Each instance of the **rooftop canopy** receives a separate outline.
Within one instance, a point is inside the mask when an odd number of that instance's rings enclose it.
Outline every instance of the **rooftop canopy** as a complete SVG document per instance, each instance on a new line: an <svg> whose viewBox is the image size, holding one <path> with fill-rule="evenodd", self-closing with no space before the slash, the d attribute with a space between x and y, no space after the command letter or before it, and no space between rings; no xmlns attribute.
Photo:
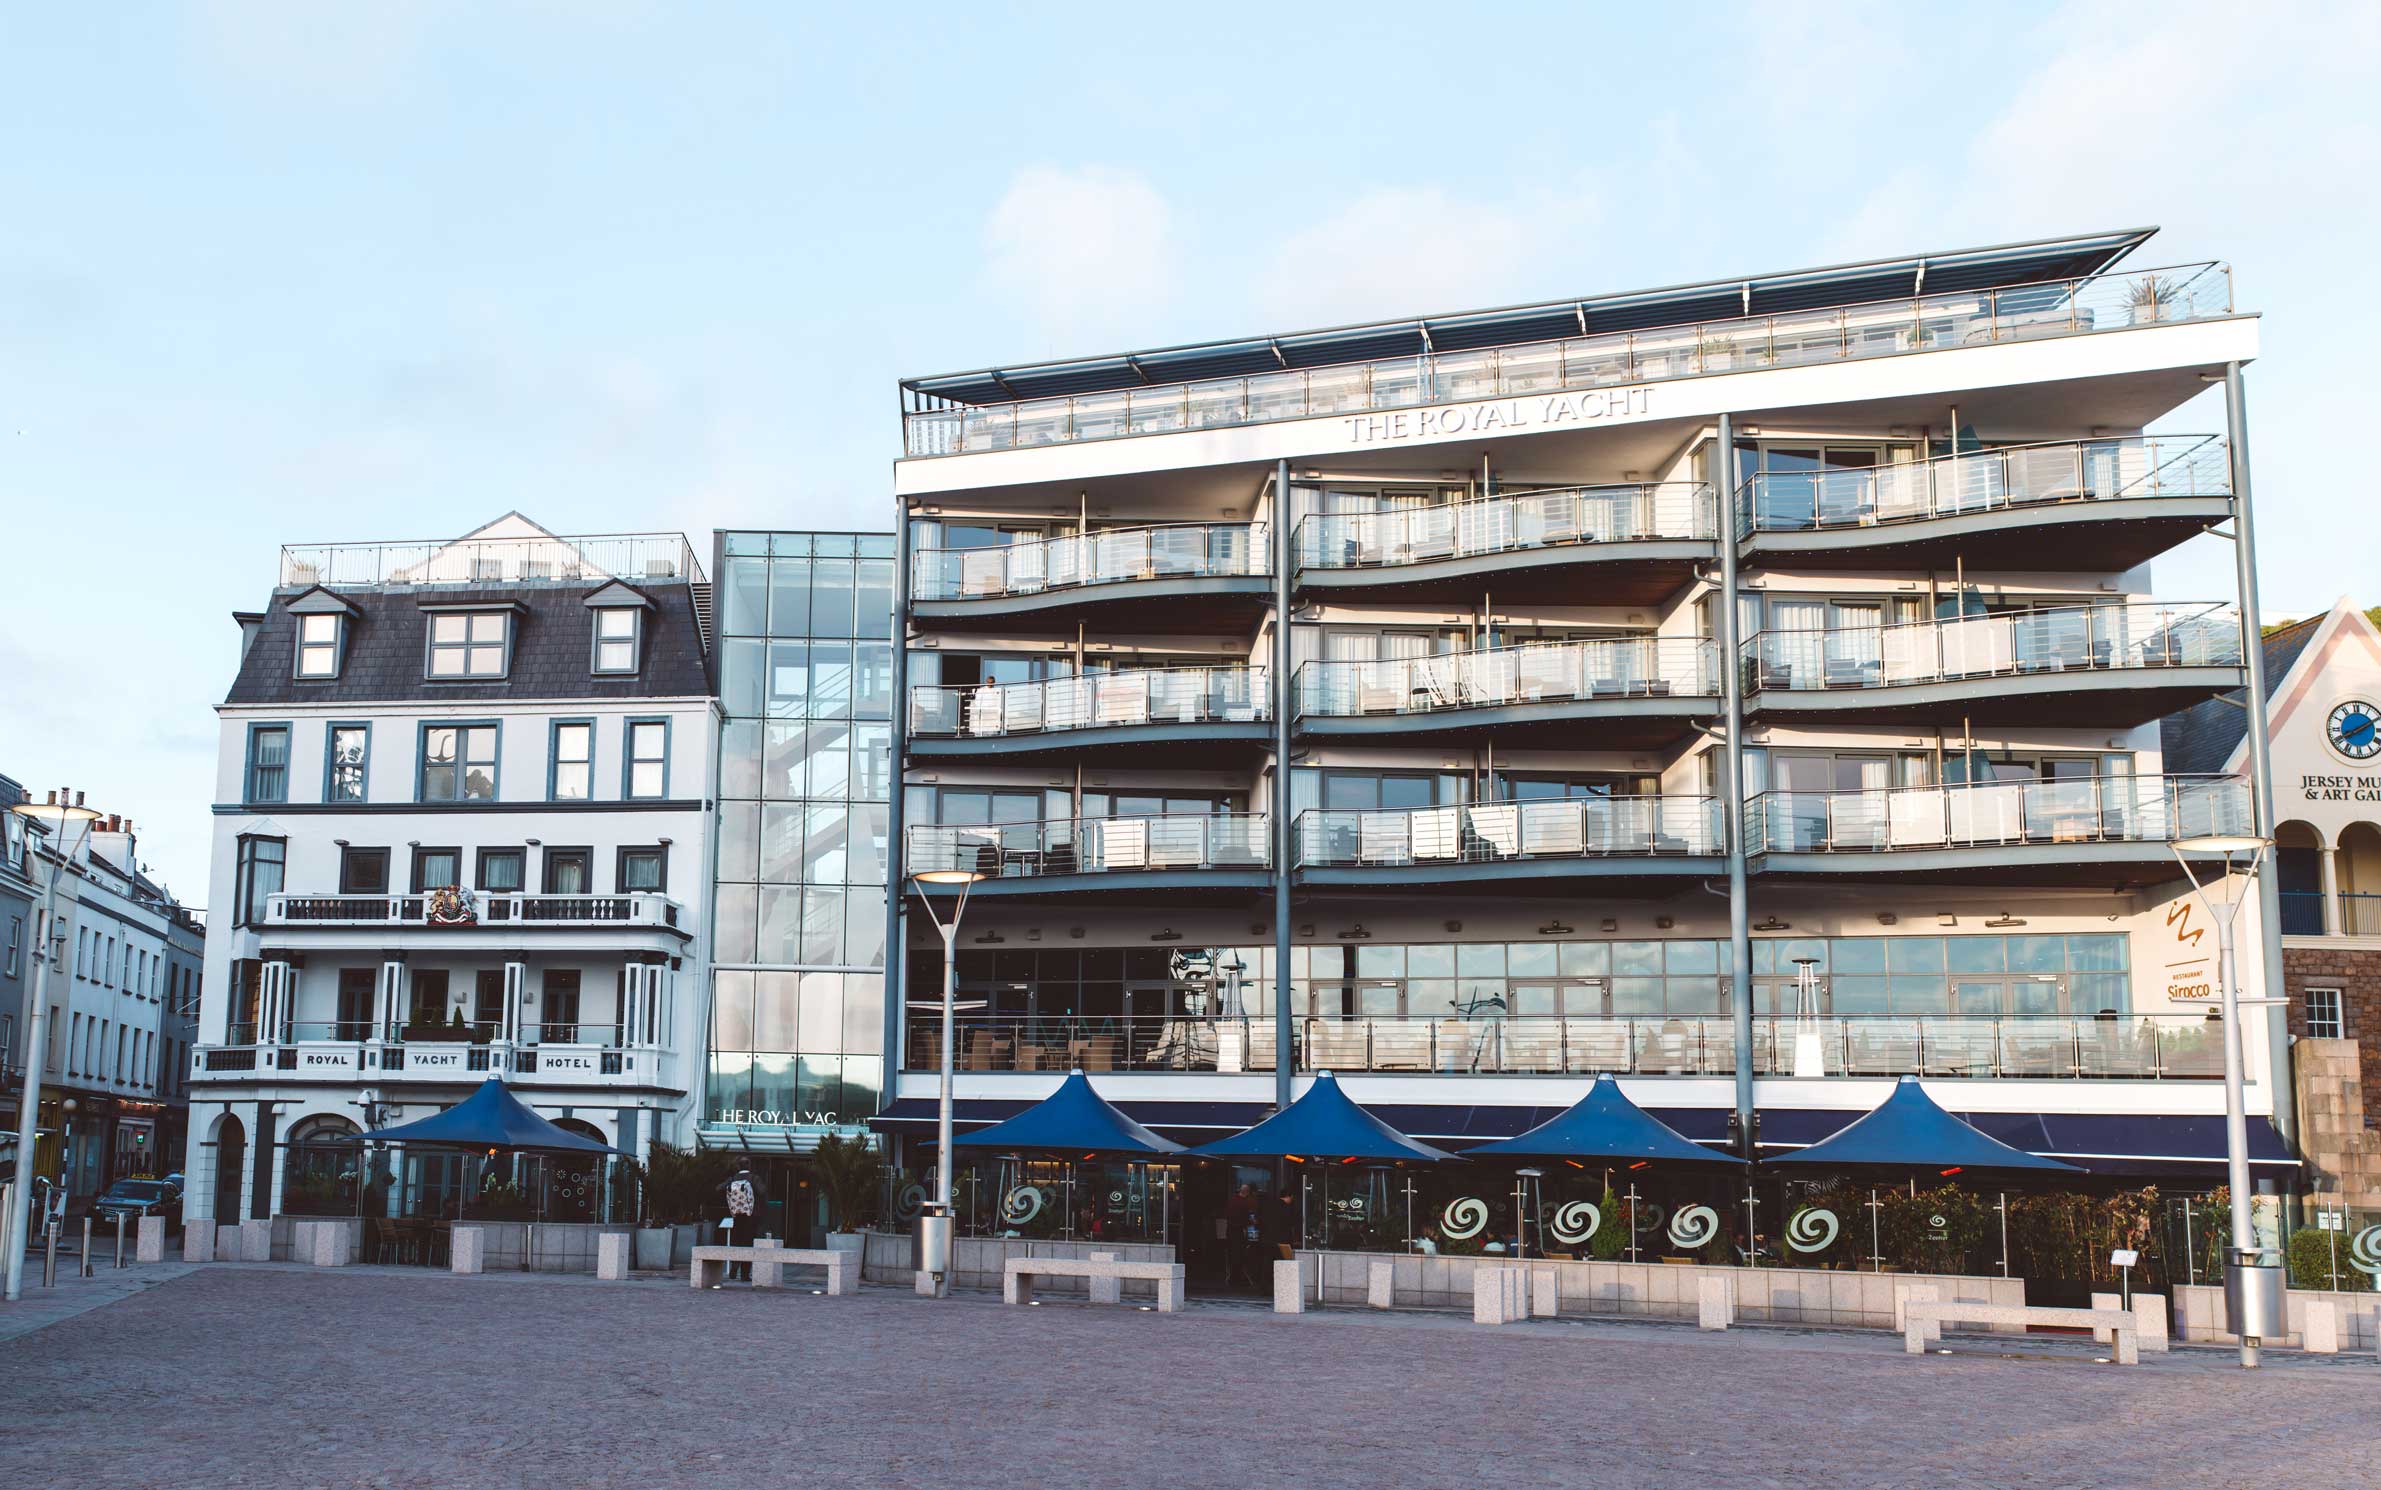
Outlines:
<svg viewBox="0 0 2381 1490"><path fill-rule="evenodd" d="M952 403L985 405L1348 363L1849 305L1928 293L1951 293L2079 277L2099 272L2147 240L2157 229L2141 228L1741 277L1536 304L1252 337L902 380L905 406L916 408Z"/></svg>
<svg viewBox="0 0 2381 1490"><path fill-rule="evenodd" d="M1941 1108L1925 1092L1915 1077L1902 1076L1891 1095L1875 1109L1823 1141L1772 1158L1767 1162L1779 1166L1913 1172L1922 1170L1983 1172L1993 1174L2081 1172L2074 1166L2001 1143Z"/></svg>
<svg viewBox="0 0 2381 1490"><path fill-rule="evenodd" d="M1652 1161L1657 1163L1740 1168L1746 1161L1690 1141L1630 1101L1610 1075L1599 1075L1587 1096L1557 1116L1515 1137L1487 1143L1468 1150L1465 1157L1477 1160L1565 1159L1591 1163Z"/></svg>
<svg viewBox="0 0 2381 1490"><path fill-rule="evenodd" d="M399 1143L411 1146L467 1150L492 1149L540 1153L607 1155L621 1152L601 1143L563 1130L540 1116L511 1094L501 1080L490 1078L460 1104L425 1119L363 1134L361 1141Z"/></svg>
<svg viewBox="0 0 2381 1490"><path fill-rule="evenodd" d="M1306 1092L1285 1108L1247 1130L1189 1151L1196 1158L1282 1158L1330 1162L1345 1161L1374 1163L1441 1162L1454 1156L1405 1136L1349 1099L1330 1072L1318 1072Z"/></svg>
<svg viewBox="0 0 2381 1490"><path fill-rule="evenodd" d="M1090 1157L1156 1158L1182 1153L1183 1146L1155 1134L1100 1097L1081 1070L1075 1070L1050 1097L1004 1121L952 1140L954 1148L987 1149L1005 1153L1028 1153Z"/></svg>

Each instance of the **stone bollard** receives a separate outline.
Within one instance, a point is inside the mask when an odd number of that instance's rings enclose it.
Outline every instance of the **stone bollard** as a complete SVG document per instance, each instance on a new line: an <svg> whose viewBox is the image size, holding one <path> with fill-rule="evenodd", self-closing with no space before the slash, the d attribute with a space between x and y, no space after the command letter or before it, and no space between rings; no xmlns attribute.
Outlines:
<svg viewBox="0 0 2381 1490"><path fill-rule="evenodd" d="M246 1262L269 1262L271 1258L271 1222L267 1220L245 1220L239 1223L239 1258Z"/></svg>
<svg viewBox="0 0 2381 1490"><path fill-rule="evenodd" d="M1912 1302L1941 1302L1941 1285L1929 1283L1904 1283L1896 1282L1893 1287L1893 1328L1897 1333L1906 1330L1905 1305ZM1930 1329L1930 1338L1934 1337Z"/></svg>
<svg viewBox="0 0 2381 1490"><path fill-rule="evenodd" d="M1087 1279L1091 1304L1119 1305L1121 1301L1121 1280L1114 1277L1093 1277ZM1095 1262L1113 1262L1121 1260L1121 1254L1113 1251L1093 1251L1088 1254L1089 1260Z"/></svg>
<svg viewBox="0 0 2381 1490"><path fill-rule="evenodd" d="M155 1263L164 1261L165 1246L166 1218L162 1214L139 1217L136 1236L136 1260L141 1263Z"/></svg>
<svg viewBox="0 0 2381 1490"><path fill-rule="evenodd" d="M475 1225L457 1225L452 1228L450 1246L450 1270L457 1275L479 1275L483 1273L485 1252L485 1236L483 1227Z"/></svg>
<svg viewBox="0 0 2381 1490"><path fill-rule="evenodd" d="M1526 1317L1528 1308L1528 1279L1522 1267L1503 1264L1480 1265L1473 1269L1474 1321L1481 1324L1501 1325L1520 1321Z"/></svg>
<svg viewBox="0 0 2381 1490"><path fill-rule="evenodd" d="M1279 1259L1273 1265L1273 1312L1280 1314L1302 1314L1308 1309L1306 1283L1309 1259Z"/></svg>
<svg viewBox="0 0 2381 1490"><path fill-rule="evenodd" d="M2137 1294L2132 1297L2139 1350L2166 1354L2170 1349L2169 1303L2166 1296L2153 1294Z"/></svg>
<svg viewBox="0 0 2381 1490"><path fill-rule="evenodd" d="M1395 1262L1390 1259L1374 1259L1368 1264L1367 1303L1369 1307L1384 1310L1394 1308L1394 1284Z"/></svg>
<svg viewBox="0 0 2381 1490"><path fill-rule="evenodd" d="M1552 1318L1558 1316L1560 1276L1558 1269L1550 1264L1529 1268L1529 1312L1532 1317Z"/></svg>
<svg viewBox="0 0 2381 1490"><path fill-rule="evenodd" d="M931 1270L917 1269L914 1275L914 1287L916 1295L933 1298L937 1293L936 1276Z"/></svg>
<svg viewBox="0 0 2381 1490"><path fill-rule="evenodd" d="M185 1221L183 1235L184 1262L189 1263L210 1263L216 1260L217 1240L217 1226L211 1219Z"/></svg>
<svg viewBox="0 0 2381 1490"><path fill-rule="evenodd" d="M316 1223L312 1226L305 1258L315 1267L341 1267L349 1264L349 1237L346 1225L342 1222L325 1221Z"/></svg>
<svg viewBox="0 0 2381 1490"><path fill-rule="evenodd" d="M629 1273L631 1236L626 1233L603 1233L597 1237L597 1276L601 1281L625 1281Z"/></svg>
<svg viewBox="0 0 2381 1490"><path fill-rule="evenodd" d="M2340 1349L2340 1319L2337 1305L2328 1300L2308 1299L2303 1302L2303 1321L2301 1327L2302 1350L2314 1354L2338 1354Z"/></svg>
<svg viewBox="0 0 2381 1490"><path fill-rule="evenodd" d="M1697 1277L1697 1320L1699 1329L1710 1331L1728 1329L1734 1320L1734 1280L1722 1274L1704 1273Z"/></svg>

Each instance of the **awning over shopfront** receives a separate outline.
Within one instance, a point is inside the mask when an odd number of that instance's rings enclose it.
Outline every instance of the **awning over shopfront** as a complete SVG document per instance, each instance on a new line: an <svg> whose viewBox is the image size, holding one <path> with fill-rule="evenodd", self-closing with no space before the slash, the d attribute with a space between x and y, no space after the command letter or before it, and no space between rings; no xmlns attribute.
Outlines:
<svg viewBox="0 0 2381 1490"><path fill-rule="evenodd" d="M491 1078L463 1102L431 1117L365 1134L357 1141L399 1143L415 1146L468 1150L495 1149L521 1152L607 1155L621 1152L601 1143L563 1130L535 1113L508 1091L503 1081Z"/></svg>
<svg viewBox="0 0 2381 1490"><path fill-rule="evenodd" d="M1297 1160L1348 1161L1380 1163L1441 1162L1454 1156L1404 1135L1348 1098L1330 1072L1318 1072L1308 1090L1283 1110L1239 1134L1217 1140L1192 1151L1194 1157L1229 1158L1287 1158Z"/></svg>
<svg viewBox="0 0 2381 1490"><path fill-rule="evenodd" d="M1914 1077L1904 1076L1881 1105L1836 1134L1810 1146L1771 1156L1766 1162L1779 1166L1871 1170L2045 1174L2078 1172L2074 1166L1995 1140L1937 1105Z"/></svg>
<svg viewBox="0 0 2381 1490"><path fill-rule="evenodd" d="M1745 1160L1701 1146L1676 1133L1632 1102L1609 1075L1599 1075L1585 1098L1555 1117L1514 1138L1491 1141L1467 1151L1466 1157L1487 1160L1565 1159L1586 1162L1624 1162L1651 1161L1674 1164L1741 1167Z"/></svg>
<svg viewBox="0 0 2381 1490"><path fill-rule="evenodd" d="M1183 1152L1183 1145L1157 1135L1099 1096L1083 1072L1077 1069L1050 1096L1008 1119L952 1139L954 1148L980 1148L1006 1153L1053 1154L1086 1157L1160 1158Z"/></svg>

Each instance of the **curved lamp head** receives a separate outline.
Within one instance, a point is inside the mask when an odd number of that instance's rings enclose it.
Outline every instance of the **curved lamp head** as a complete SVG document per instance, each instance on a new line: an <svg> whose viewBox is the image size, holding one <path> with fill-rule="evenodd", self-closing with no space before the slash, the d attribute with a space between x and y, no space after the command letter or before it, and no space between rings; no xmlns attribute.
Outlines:
<svg viewBox="0 0 2381 1490"><path fill-rule="evenodd" d="M2171 844L2176 852L2230 856L2238 853L2251 852L2270 847L2272 840L2260 836L2244 834L2209 834L2177 839Z"/></svg>
<svg viewBox="0 0 2381 1490"><path fill-rule="evenodd" d="M52 791L42 803L28 800L11 805L10 810L19 816L63 826L68 823L96 821L102 814L83 805L79 792L72 802L60 801L58 792Z"/></svg>
<svg viewBox="0 0 2381 1490"><path fill-rule="evenodd" d="M982 873L970 870L952 868L916 871L910 877L917 885L960 886L970 885L986 878Z"/></svg>

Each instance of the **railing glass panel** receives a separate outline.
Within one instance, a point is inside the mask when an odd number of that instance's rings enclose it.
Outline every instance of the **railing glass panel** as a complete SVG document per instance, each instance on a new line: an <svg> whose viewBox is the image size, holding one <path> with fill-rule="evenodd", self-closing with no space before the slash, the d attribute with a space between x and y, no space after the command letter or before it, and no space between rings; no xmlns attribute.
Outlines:
<svg viewBox="0 0 2381 1490"><path fill-rule="evenodd" d="M913 599L929 601L1037 594L1062 589L1175 578L1260 576L1270 572L1266 531L1263 524L1178 524L1162 526L1119 528L968 549L920 549L913 559Z"/></svg>
<svg viewBox="0 0 2381 1490"><path fill-rule="evenodd" d="M1653 796L1551 801L1495 802L1399 811L1310 810L1299 814L1294 825L1297 863L1300 868L1355 866L1425 866L1613 856L1674 856L1715 854L1722 842L1718 801L1703 796Z"/></svg>
<svg viewBox="0 0 2381 1490"><path fill-rule="evenodd" d="M1300 520L1294 537L1299 568L1328 570L1403 566L1464 557L1574 545L1654 540L1707 540L1716 537L1716 519L1707 487L1682 482L1560 489L1373 512L1315 514Z"/></svg>
<svg viewBox="0 0 2381 1490"><path fill-rule="evenodd" d="M1712 643L1699 638L1678 637L1539 643L1410 659L1308 662L1297 670L1295 696L1299 715L1346 717L1381 714L1424 714L1457 709L1560 701L1714 694L1718 689Z"/></svg>
<svg viewBox="0 0 2381 1490"><path fill-rule="evenodd" d="M1271 863L1266 815L1259 813L1216 813L1130 817L1063 819L992 825L914 825L908 830L906 866L909 873L964 870L990 878L1023 878L1116 872L1156 872L1210 869L1263 869Z"/></svg>
<svg viewBox="0 0 2381 1490"><path fill-rule="evenodd" d="M2240 665L2243 659L2239 612L2219 604L2114 603L1884 626L1760 632L1745 643L1747 688L1769 691L1873 688L1962 678L2108 670Z"/></svg>
<svg viewBox="0 0 2381 1490"><path fill-rule="evenodd" d="M2250 833L2251 809L2245 782L2231 776L2132 775L2049 781L1999 782L1825 793L1767 792L1747 800L1744 832L1751 852L1828 853L2104 842L2157 842L2198 835Z"/></svg>
<svg viewBox="0 0 2381 1490"><path fill-rule="evenodd" d="M1735 500L1738 536L1760 533L1867 527L2051 503L2230 495L2231 483L2227 445L2212 435L2122 438L2007 447L1871 468L1759 473L1739 487Z"/></svg>
<svg viewBox="0 0 2381 1490"><path fill-rule="evenodd" d="M1227 667L1123 670L1035 682L965 686L920 685L911 691L910 731L913 736L1001 737L1068 730L1182 723L1263 721L1271 718L1268 668L1231 665Z"/></svg>

